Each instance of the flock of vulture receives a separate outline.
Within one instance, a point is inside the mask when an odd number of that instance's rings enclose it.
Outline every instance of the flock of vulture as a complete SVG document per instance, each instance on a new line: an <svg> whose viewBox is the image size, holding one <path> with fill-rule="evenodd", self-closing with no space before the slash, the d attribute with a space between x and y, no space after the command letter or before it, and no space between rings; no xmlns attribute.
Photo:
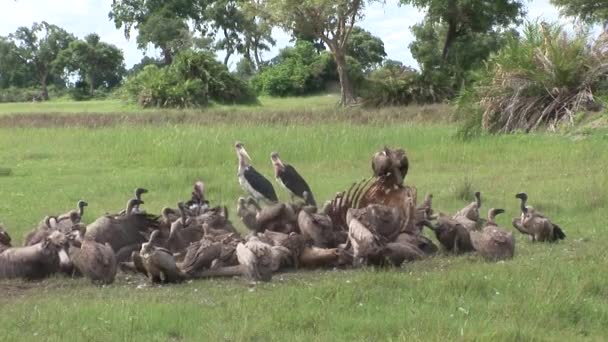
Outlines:
<svg viewBox="0 0 608 342"><path fill-rule="evenodd" d="M418 206L416 189L403 184L409 165L405 150L385 148L374 154L372 161L373 177L354 184L318 209L310 187L293 166L283 163L277 153L270 154L276 179L292 196L291 203L280 203L271 182L254 169L243 144L235 143L238 160L238 181L249 196L238 198L237 215L249 231L245 236L239 233L230 221L226 207L212 206L205 197L204 183L195 182L190 200L178 203L177 208L164 208L159 216L144 211L142 196L148 190L138 187L124 210L114 214L107 214L87 225L82 220L86 202L79 201L76 209L60 216L47 216L25 239L25 247L12 247L9 233L0 224L0 279L14 278L37 279L60 273L73 277L82 275L97 284L111 284L118 271L144 274L152 283L175 283L189 279L242 276L254 281L269 281L275 272L292 268L350 267L400 265L432 256L439 252L439 247L422 233L425 226L432 231L446 254L476 253L487 260L502 260L514 257L515 241L512 233L496 225L495 218L503 209L489 209L487 218L481 217L481 194L476 192L474 201L454 214L436 214L432 207L432 195L428 194ZM521 192L515 196L521 201L521 214L512 221L514 227L533 241L551 242L566 238L563 230L544 215L527 204L527 194Z"/></svg>

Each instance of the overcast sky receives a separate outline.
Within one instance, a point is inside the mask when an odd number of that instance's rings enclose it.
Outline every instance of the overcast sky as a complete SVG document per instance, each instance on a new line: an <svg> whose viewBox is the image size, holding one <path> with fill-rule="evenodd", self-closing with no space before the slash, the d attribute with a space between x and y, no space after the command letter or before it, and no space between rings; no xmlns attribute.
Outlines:
<svg viewBox="0 0 608 342"><path fill-rule="evenodd" d="M133 37L129 40L125 39L122 30L118 30L108 18L112 0L0 0L0 35L7 35L15 30L20 26L29 26L34 22L45 21L59 26L79 37L94 32L100 35L102 40L116 45L124 51L126 65L129 67L138 62L143 55L144 51L138 50ZM388 0L386 5L377 3L365 9L365 19L359 25L379 37L384 41L386 51L390 59L398 60L413 66L417 63L412 59L408 46L413 38L409 28L423 19L423 14L410 6L397 6L398 0ZM533 19L541 18L547 21L553 21L559 18L558 11L546 0L533 0L528 2L528 18ZM265 54L265 58L273 57L280 48L289 44L289 35L276 29L275 36L278 45L270 52ZM149 56L157 55L155 51L151 49L145 52ZM231 63L236 63L234 56Z"/></svg>

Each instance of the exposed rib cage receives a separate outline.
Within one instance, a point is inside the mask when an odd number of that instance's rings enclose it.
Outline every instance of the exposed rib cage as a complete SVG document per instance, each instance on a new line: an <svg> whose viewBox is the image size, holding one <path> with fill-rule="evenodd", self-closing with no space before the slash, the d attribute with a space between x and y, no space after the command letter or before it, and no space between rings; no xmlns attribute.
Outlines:
<svg viewBox="0 0 608 342"><path fill-rule="evenodd" d="M402 231L414 231L414 220L417 197L417 193L416 188L407 186L397 186L387 181L385 177L372 177L352 184L348 190L338 193L332 201L327 211L335 226L344 231L348 231L348 225L346 221L346 216L348 209L353 208L357 209L366 207L371 204L379 204L399 208L403 217Z"/></svg>

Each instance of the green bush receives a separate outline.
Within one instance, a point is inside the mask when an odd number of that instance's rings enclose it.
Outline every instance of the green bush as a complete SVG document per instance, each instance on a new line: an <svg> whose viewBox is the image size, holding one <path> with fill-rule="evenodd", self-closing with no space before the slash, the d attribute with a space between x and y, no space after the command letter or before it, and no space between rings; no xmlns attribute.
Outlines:
<svg viewBox="0 0 608 342"><path fill-rule="evenodd" d="M27 102L40 101L41 99L40 94L42 93L38 87L19 88L14 87L10 87L8 88L0 88L0 103L15 102ZM57 98L62 96L66 93L66 89L57 87L54 85L50 85L47 87L49 94L50 99Z"/></svg>
<svg viewBox="0 0 608 342"><path fill-rule="evenodd" d="M558 124L574 125L574 115L581 111L601 108L594 95L607 91L606 78L608 74L608 39L599 39L591 44L587 32L568 34L558 25L530 23L526 25L523 37L519 39L510 39L504 48L490 58L483 69L478 72L476 85L458 100L458 110L462 116L469 116L465 130L476 132L507 133L517 131L529 132L543 126L555 129Z"/></svg>
<svg viewBox="0 0 608 342"><path fill-rule="evenodd" d="M274 96L297 96L309 94L324 90L328 81L336 79L335 71L335 65L330 54L326 52L319 54L316 50L312 43L305 41L298 41L295 46L282 49L278 56L267 66L259 73L252 78L251 83L256 92L263 94Z"/></svg>
<svg viewBox="0 0 608 342"><path fill-rule="evenodd" d="M211 100L223 103L246 103L256 101L255 96L247 84L229 72L225 66L216 60L212 54L204 52L185 51L177 56L172 64L167 67L159 67L153 64L145 66L142 71L129 78L125 84L124 93L143 107L174 107L179 108L201 106L207 105Z"/></svg>
<svg viewBox="0 0 608 342"><path fill-rule="evenodd" d="M364 86L363 97L363 105L370 107L398 106L409 105L413 103L421 104L438 102L445 98L445 94L442 88L435 87L433 83L426 82L424 78L416 71L399 63L389 62L382 67L372 72Z"/></svg>

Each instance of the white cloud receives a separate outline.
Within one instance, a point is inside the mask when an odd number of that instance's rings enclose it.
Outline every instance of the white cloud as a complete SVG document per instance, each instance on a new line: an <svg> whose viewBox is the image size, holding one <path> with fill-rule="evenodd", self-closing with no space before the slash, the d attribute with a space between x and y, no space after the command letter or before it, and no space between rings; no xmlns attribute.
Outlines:
<svg viewBox="0 0 608 342"><path fill-rule="evenodd" d="M116 29L113 23L107 18L111 5L111 0L0 0L0 12L2 16L0 23L0 35L6 35L14 31L20 26L28 26L35 21L46 21L62 27L80 37L93 32L98 33L104 41L114 44L124 50L126 65L130 66L139 61L143 55L142 51L138 50L134 38L127 40L124 36L122 30ZM385 4L375 3L366 8L364 20L360 23L362 27L383 39L388 57L412 65L416 64L411 55L408 46L413 39L409 28L423 19L424 14L411 6L398 6L395 0ZM560 18L558 10L550 4L548 0L534 0L526 3L528 8L528 18L533 20L538 18L548 21L560 20L565 23L570 21ZM271 51L264 54L264 58L268 59L275 55L279 49L289 44L290 36L280 30L273 31L278 44ZM154 49L149 49L146 54L155 55ZM235 64L237 59L232 57L231 63Z"/></svg>

